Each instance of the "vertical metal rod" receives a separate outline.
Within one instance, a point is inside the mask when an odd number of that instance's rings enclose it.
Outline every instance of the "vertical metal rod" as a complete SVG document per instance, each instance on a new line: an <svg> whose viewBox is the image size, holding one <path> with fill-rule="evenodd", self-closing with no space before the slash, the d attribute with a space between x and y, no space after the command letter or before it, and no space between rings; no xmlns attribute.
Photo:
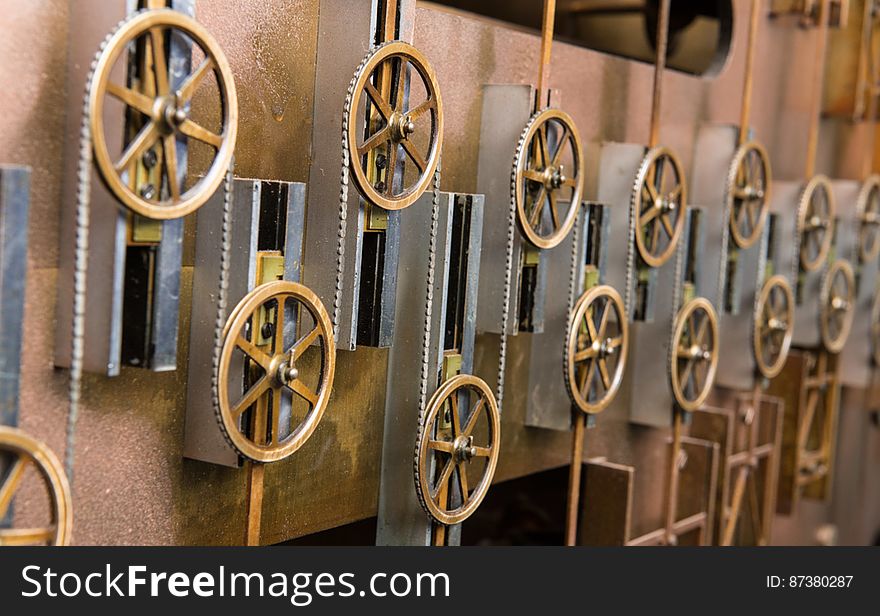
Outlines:
<svg viewBox="0 0 880 616"><path fill-rule="evenodd" d="M665 69L668 41L669 20L671 0L660 0L656 39L656 47L655 70L653 84L651 119L650 124L649 147L652 148L659 144L659 131L660 121L662 80Z"/></svg>
<svg viewBox="0 0 880 616"><path fill-rule="evenodd" d="M397 26L398 0L385 0L382 30L382 42L387 42L396 39L397 35Z"/></svg>
<svg viewBox="0 0 880 616"><path fill-rule="evenodd" d="M264 488L264 476L265 464L249 461L247 463L248 480L247 487L247 525L246 546L258 546L260 543L261 525L261 518Z"/></svg>
<svg viewBox="0 0 880 616"><path fill-rule="evenodd" d="M567 505L566 512L565 545L570 546L576 545L577 533L580 490L585 430L588 418L586 414L576 409L572 409L575 414L574 421L574 428L572 434L572 456L569 477Z"/></svg>
<svg viewBox="0 0 880 616"><path fill-rule="evenodd" d="M680 409L675 409L673 413L672 444L669 467L668 486L666 497L666 510L665 543L669 545L674 545L678 542L674 529L677 513L677 502L679 478L679 460L681 448L683 413Z"/></svg>
<svg viewBox="0 0 880 616"><path fill-rule="evenodd" d="M744 80L739 131L739 145L745 143L748 139L753 84L754 60L756 49L757 32L759 23L760 7L761 0L751 0L751 8L746 55L745 75Z"/></svg>
<svg viewBox="0 0 880 616"><path fill-rule="evenodd" d="M857 121L865 119L867 114L866 97L871 101L875 100L874 89L874 76L870 74L870 65L869 58L871 51L872 17L872 0L864 0L862 31L858 61L857 80L853 112L853 119Z"/></svg>
<svg viewBox="0 0 880 616"><path fill-rule="evenodd" d="M720 543L721 546L731 546L734 532L737 526L738 519L740 515L742 502L748 477L748 462L739 467L739 471L733 493L730 510L727 514L723 531Z"/></svg>
<svg viewBox="0 0 880 616"><path fill-rule="evenodd" d="M828 6L829 0L820 0L818 19L818 40L816 45L814 87L810 113L810 122L805 169L805 178L809 179L815 174L815 170L820 124L821 107L823 94L824 62L828 35Z"/></svg>
<svg viewBox="0 0 880 616"><path fill-rule="evenodd" d="M556 0L545 0L542 27L542 34L539 71L537 89L538 102L537 109L543 108L546 100L546 91L549 87L549 80L551 53L554 31L555 10Z"/></svg>

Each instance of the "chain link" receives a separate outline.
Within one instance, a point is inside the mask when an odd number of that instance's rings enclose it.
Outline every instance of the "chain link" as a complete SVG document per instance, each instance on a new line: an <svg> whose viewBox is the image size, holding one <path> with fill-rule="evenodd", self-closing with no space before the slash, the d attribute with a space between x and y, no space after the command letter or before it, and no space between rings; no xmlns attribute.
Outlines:
<svg viewBox="0 0 880 616"><path fill-rule="evenodd" d="M562 366L563 378L570 393L572 388L569 377L568 351L569 337L573 323L573 313L577 292L577 277L578 263L582 254L580 239L582 226L585 224L582 206L573 228L569 283L567 303L566 325L562 343Z"/></svg>
<svg viewBox="0 0 880 616"><path fill-rule="evenodd" d="M224 342L224 333L228 311L228 295L231 249L231 236L233 197L233 178L234 156L230 161L224 182L224 195L221 228L221 243L220 266L217 300L217 309L214 328L212 358L212 402L216 420L228 444L236 449L226 429L222 416L220 400L220 366Z"/></svg>

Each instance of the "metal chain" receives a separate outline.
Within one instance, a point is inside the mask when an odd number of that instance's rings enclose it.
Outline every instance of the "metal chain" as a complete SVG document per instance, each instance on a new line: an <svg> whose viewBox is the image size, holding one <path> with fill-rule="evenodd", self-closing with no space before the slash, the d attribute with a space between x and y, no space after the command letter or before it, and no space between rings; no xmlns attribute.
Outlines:
<svg viewBox="0 0 880 616"><path fill-rule="evenodd" d="M440 196L440 183L441 167L439 162L434 174L430 237L429 242L427 278L426 283L426 294L423 329L418 408L419 412L413 459L413 473L416 494L424 511L431 517L430 510L426 503L420 487L422 470L420 456L420 445L424 432L431 427L426 425L427 415L427 394L431 375L429 371L431 338L431 323L433 311L433 300L435 277L437 239L439 228Z"/></svg>
<svg viewBox="0 0 880 616"><path fill-rule="evenodd" d="M70 368L68 391L68 409L65 438L64 468L69 484L73 485L76 431L81 399L84 350L85 322L89 245L92 150L92 138L90 124L89 102L94 74L99 60L116 31L128 21L139 15L139 11L120 21L103 40L91 63L84 92L77 173L73 295Z"/></svg>
<svg viewBox="0 0 880 616"><path fill-rule="evenodd" d="M219 281L212 356L212 401L216 420L227 442L235 449L235 445L228 434L222 417L220 399L220 366L224 342L224 331L226 324L228 309L228 298L229 276L231 249L231 235L233 200L233 178L234 156L230 161L224 182L224 195L221 228L221 245Z"/></svg>
<svg viewBox="0 0 880 616"><path fill-rule="evenodd" d="M573 313L577 291L577 277L578 263L582 254L580 243L581 226L586 222L582 220L583 216L583 207L578 214L573 231L568 296L565 333L563 337L562 352L562 364L563 377L567 388L570 394L572 390L572 385L569 381L568 349L569 337L573 323Z"/></svg>
<svg viewBox="0 0 880 616"><path fill-rule="evenodd" d="M526 138L535 120L539 114L535 114L528 122L521 135L515 150L510 179L510 191L506 245L505 272L502 301L501 330L499 342L499 354L496 393L497 406L500 414L502 409L506 366L507 338L509 323L510 302L512 286L514 241L515 237L516 213L517 169L525 153L526 145Z"/></svg>
<svg viewBox="0 0 880 616"><path fill-rule="evenodd" d="M439 188L441 171L439 162L434 174L431 222L428 257L427 285L422 344L422 352L419 393L419 425L423 422L427 398L427 392L430 380L429 368L431 333L431 321L433 309L433 301L436 259L436 249L439 221Z"/></svg>
<svg viewBox="0 0 880 616"><path fill-rule="evenodd" d="M638 209L641 201L642 182L639 180L642 176L641 169L645 165L646 159L643 159L634 181L634 185L630 200L630 214L628 224L628 231L624 296L624 307L627 314L627 319L632 320L633 318L632 295L634 291L636 261L635 257Z"/></svg>

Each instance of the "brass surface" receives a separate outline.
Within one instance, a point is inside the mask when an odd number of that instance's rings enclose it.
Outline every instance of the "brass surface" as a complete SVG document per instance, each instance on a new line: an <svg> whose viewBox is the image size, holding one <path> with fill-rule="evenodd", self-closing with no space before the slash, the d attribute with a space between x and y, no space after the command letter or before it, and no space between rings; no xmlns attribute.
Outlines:
<svg viewBox="0 0 880 616"><path fill-rule="evenodd" d="M795 305L793 292L790 284L784 276L776 275L765 281L758 297L754 316L752 336L754 357L759 374L768 380L776 377L782 369L787 358L793 334Z"/></svg>
<svg viewBox="0 0 880 616"><path fill-rule="evenodd" d="M62 466L53 452L44 444L16 428L0 426L0 454L10 459L8 470L0 483L0 518L5 517L10 506L24 479L35 479L28 471L32 468L36 471L38 480L43 483L48 494L50 507L49 525L34 528L28 527L0 528L0 546L50 545L63 546L69 543L73 520L70 488Z"/></svg>
<svg viewBox="0 0 880 616"><path fill-rule="evenodd" d="M493 478L500 450L500 417L495 399L488 385L478 377L462 374L445 381L428 402L426 413L416 444L416 489L420 502L427 513L440 524L451 525L460 523L472 515L487 494ZM485 458L485 465L477 482L467 475L472 458ZM475 430L484 414L487 425L486 441L476 441ZM459 407L461 397L467 399L467 412L462 418ZM454 482L457 487L458 504L451 503Z"/></svg>
<svg viewBox="0 0 880 616"><path fill-rule="evenodd" d="M207 201L223 181L233 155L238 127L238 103L231 68L219 45L206 29L184 14L167 9L145 11L125 22L109 39L98 56L89 90L89 118L96 163L106 185L121 203L141 216L153 219L170 219L182 217L196 210ZM104 131L104 101L108 95L120 101L134 113L140 114L147 120L117 160L113 159ZM185 33L202 51L205 58L176 90L172 91L165 39L174 31ZM180 186L176 150L178 137L187 137L212 147L216 153L207 172L184 192ZM151 57L152 86L142 91L111 81L111 72L125 50L143 43ZM214 132L191 120L188 106L210 72L216 76L223 115L220 132ZM160 141L162 150L156 168L160 178L166 181L168 197L164 199L158 189L152 196L138 189L132 180L137 162Z"/></svg>
<svg viewBox="0 0 880 616"><path fill-rule="evenodd" d="M439 162L443 139L443 109L437 77L424 54L414 47L404 42L394 41L385 44L375 50L355 75L352 82L352 103L346 111L348 117L346 137L350 154L350 164L354 179L362 195L372 203L388 210L401 210L411 205L430 187ZM413 105L406 95L410 76L418 76L424 93L424 99ZM366 137L361 136L362 127L356 118L362 101L373 115L368 122L369 130ZM405 166L414 164L416 171L413 178L404 173L402 185L398 186L393 176L401 161ZM375 179L370 165L378 166L377 159L372 156L377 148L383 151L382 179ZM393 96L384 95L376 86L377 74L384 77L386 86L393 85ZM428 123L427 139L417 144L416 137Z"/></svg>
<svg viewBox="0 0 880 616"><path fill-rule="evenodd" d="M699 297L690 301L682 307L676 318L673 330L669 361L671 386L676 404L684 411L694 411L703 404L711 392L718 363L719 343L718 323L716 313L710 302L704 298Z"/></svg>
<svg viewBox="0 0 880 616"><path fill-rule="evenodd" d="M320 422L331 395L335 371L336 353L329 316L317 296L302 284L286 281L276 281L261 285L242 299L229 316L223 334L223 346L217 375L219 423L230 444L242 455L256 462L273 462L284 459L299 449L310 437ZM297 425L282 426L281 409L283 396L302 398L308 408ZM252 380L239 398L230 400L230 391L239 376L232 371L233 354L242 352ZM301 358L319 342L320 365L318 378L311 384L304 379L306 361ZM286 320L290 313L296 321L297 335L293 344L285 344ZM267 326L270 331L265 345L260 345L259 337ZM307 313L312 321L311 327L303 327L303 319ZM249 422L242 421L246 413L250 413ZM288 302L295 305L291 311Z"/></svg>
<svg viewBox="0 0 880 616"><path fill-rule="evenodd" d="M820 329L822 342L826 350L831 353L839 353L845 345L850 333L854 316L856 287L855 277L852 267L847 260L837 259L829 267L824 276L820 296Z"/></svg>
<svg viewBox="0 0 880 616"><path fill-rule="evenodd" d="M771 167L768 153L760 143L753 141L744 142L737 150L730 167L726 195L730 218L730 230L731 236L737 246L743 249L751 247L760 237L769 210L772 179Z"/></svg>
<svg viewBox="0 0 880 616"><path fill-rule="evenodd" d="M569 234L576 221L584 183L584 162L583 147L577 127L569 114L555 109L545 109L533 116L524 130L515 154L513 170L518 225L525 238L535 246L543 249L554 248ZM568 205L564 216L560 216L559 207L562 202ZM568 169L564 166L567 161L571 161ZM556 144L552 152L551 142Z"/></svg>
<svg viewBox="0 0 880 616"><path fill-rule="evenodd" d="M622 382L627 358L629 339L628 321L622 298L615 289L606 285L598 285L590 288L579 298L574 308L567 336L565 369L566 383L574 406L584 413L593 414L601 413L613 400Z"/></svg>
<svg viewBox="0 0 880 616"><path fill-rule="evenodd" d="M801 194L798 206L798 217L797 221L800 247L799 257L801 267L806 271L815 271L820 267L828 255L833 241L833 228L836 211L836 204L830 180L825 175L818 175L811 178L805 186Z"/></svg>
<svg viewBox="0 0 880 616"><path fill-rule="evenodd" d="M687 198L686 180L682 164L677 156L671 149L664 147L653 147L646 155L637 174L631 199L632 216L636 219L636 241L639 253L643 261L650 267L659 267L666 263L675 251L684 227Z"/></svg>

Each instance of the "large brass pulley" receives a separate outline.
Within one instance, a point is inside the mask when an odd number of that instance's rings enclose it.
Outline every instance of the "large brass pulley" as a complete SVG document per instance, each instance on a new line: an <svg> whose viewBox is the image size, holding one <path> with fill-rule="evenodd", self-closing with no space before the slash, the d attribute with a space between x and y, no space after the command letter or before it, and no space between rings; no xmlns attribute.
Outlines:
<svg viewBox="0 0 880 616"><path fill-rule="evenodd" d="M498 460L500 444L500 417L494 396L485 381L471 375L458 375L446 380L430 399L416 444L415 478L416 492L425 511L438 523L446 525L458 524L473 514L488 492Z"/></svg>
<svg viewBox="0 0 880 616"><path fill-rule="evenodd" d="M757 299L753 324L753 350L757 368L762 376L769 379L777 376L784 366L791 344L794 322L794 296L791 286L786 278L776 274L765 282Z"/></svg>
<svg viewBox="0 0 880 616"><path fill-rule="evenodd" d="M286 281L276 281L261 285L241 300L230 316L225 327L217 377L218 421L230 444L243 456L258 462L271 462L283 459L295 452L307 441L319 424L330 398L335 370L335 346L330 319L318 296L302 284Z"/></svg>
<svg viewBox="0 0 880 616"><path fill-rule="evenodd" d="M859 230L859 259L863 263L876 259L880 254L880 176L872 174L863 184L857 199L857 207Z"/></svg>
<svg viewBox="0 0 880 616"><path fill-rule="evenodd" d="M691 412L700 408L710 393L713 385L719 357L718 353L719 333L716 313L711 303L704 298L699 297L691 300L682 307L677 316L674 327L670 355L670 375L672 391L677 405L684 411Z"/></svg>
<svg viewBox="0 0 880 616"><path fill-rule="evenodd" d="M437 78L426 57L415 48L405 42L393 41L376 48L354 75L350 88L350 98L346 103L345 113L347 146L350 153L350 165L355 182L362 195L373 204L388 210L399 210L410 206L432 185L433 177L439 163L443 136L443 110ZM366 129L359 120L365 117Z"/></svg>
<svg viewBox="0 0 880 616"><path fill-rule="evenodd" d="M623 300L615 289L606 285L599 285L590 288L580 297L575 306L567 335L564 377L568 391L574 405L584 413L593 414L599 413L611 403L619 389L625 369L628 345L628 325Z"/></svg>
<svg viewBox="0 0 880 616"><path fill-rule="evenodd" d="M72 502L69 485L62 466L52 451L42 443L16 428L0 425L0 469L5 468L5 473L0 475L0 520L6 516L16 494L23 483L36 480L42 484L48 497L49 511L45 525L34 528L0 528L0 546L44 545L63 546L69 543L72 524Z"/></svg>
<svg viewBox="0 0 880 616"><path fill-rule="evenodd" d="M753 141L749 141L740 146L734 156L729 172L726 196L730 213L730 226L731 236L738 247L744 249L753 245L760 236L769 210L771 179L771 168L768 154L761 144Z"/></svg>
<svg viewBox="0 0 880 616"><path fill-rule="evenodd" d="M664 147L655 147L648 152L643 160L635 180L631 201L631 215L635 221L635 238L639 254L644 262L651 267L661 267L673 255L684 227L687 192L685 175L680 161L673 151Z"/></svg>
<svg viewBox="0 0 880 616"><path fill-rule="evenodd" d="M822 175L817 175L810 180L802 192L798 208L798 216L797 223L800 248L799 257L802 269L806 271L815 271L820 267L830 251L833 235L833 226L836 207L832 187L828 178Z"/></svg>
<svg viewBox="0 0 880 616"><path fill-rule="evenodd" d="M237 98L231 69L217 42L206 30L190 17L170 9L143 11L123 24L108 40L97 59L89 87L88 111L95 161L106 186L122 204L139 215L154 219L175 219L193 212L206 202L221 184L231 161L236 140L238 115ZM179 146L187 142L198 143L210 153L210 164L203 176L186 188L182 183L185 168L179 164ZM104 121L105 109L118 102L123 105L134 130L125 140L126 145L118 155L112 153ZM170 66L168 50L172 34L192 42L196 57L201 58L196 68L183 78L178 75L180 66ZM121 84L113 80L114 69L125 51L143 48L145 61L137 83ZM191 104L197 92L204 90L207 97L211 88L217 89L210 96L219 97L219 116L209 128L191 118Z"/></svg>
<svg viewBox="0 0 880 616"><path fill-rule="evenodd" d="M536 247L546 249L554 247L564 239L575 224L582 194L584 179L584 159L580 137L573 119L566 113L553 109L545 109L532 117L524 130L515 154L512 177L518 224L525 238Z"/></svg>
<svg viewBox="0 0 880 616"><path fill-rule="evenodd" d="M825 274L820 293L820 327L822 343L826 350L832 353L839 353L846 344L851 328L855 312L855 279L853 270L849 262L843 259L837 259L829 267Z"/></svg>

